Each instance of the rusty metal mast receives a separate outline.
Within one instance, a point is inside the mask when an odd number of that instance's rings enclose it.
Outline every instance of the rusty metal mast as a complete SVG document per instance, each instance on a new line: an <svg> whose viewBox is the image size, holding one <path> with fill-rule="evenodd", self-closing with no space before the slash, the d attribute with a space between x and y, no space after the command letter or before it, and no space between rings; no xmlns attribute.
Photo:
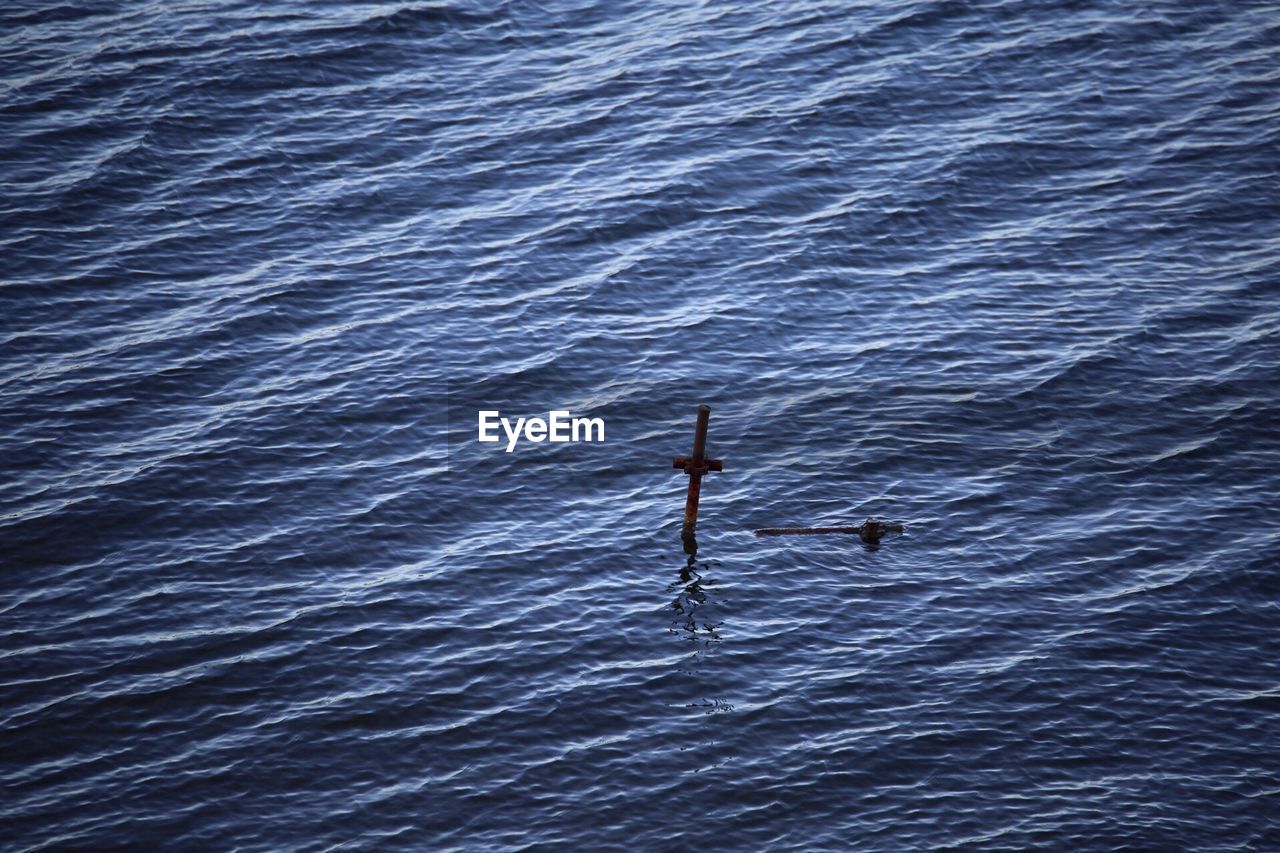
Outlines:
<svg viewBox="0 0 1280 853"><path fill-rule="evenodd" d="M673 469L683 469L689 477L688 493L685 506L682 533L686 551L691 553L690 548L696 549L695 532L699 506L701 479L703 475L711 471L721 472L723 469L722 460L705 458L705 452L710 411L708 406L700 405L698 411L692 456L677 456L673 458Z"/></svg>

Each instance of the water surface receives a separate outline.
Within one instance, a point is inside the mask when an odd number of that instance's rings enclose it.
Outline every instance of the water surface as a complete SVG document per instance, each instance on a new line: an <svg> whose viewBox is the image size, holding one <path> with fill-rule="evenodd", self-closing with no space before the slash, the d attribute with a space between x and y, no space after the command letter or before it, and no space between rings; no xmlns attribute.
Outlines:
<svg viewBox="0 0 1280 853"><path fill-rule="evenodd" d="M1280 849L1280 618L1275 501L1279 490L1280 12L1275 3L741 2L192 3L20 4L1 12L0 438L5 449L0 509L0 825L5 849L120 846L245 850L378 848L1081 849ZM522 417L562 408L606 419L606 443L497 449L470 440L479 406ZM689 450L697 404L712 406L710 450L726 467L705 481L696 560L679 548L684 479L668 460ZM855 524L872 514L909 525L875 551L848 537L754 538L755 526Z"/></svg>

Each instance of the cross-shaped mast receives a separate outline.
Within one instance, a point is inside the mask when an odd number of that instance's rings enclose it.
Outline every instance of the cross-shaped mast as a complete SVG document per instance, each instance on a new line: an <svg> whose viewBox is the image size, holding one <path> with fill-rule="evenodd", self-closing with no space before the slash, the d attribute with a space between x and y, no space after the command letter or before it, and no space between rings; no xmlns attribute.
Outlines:
<svg viewBox="0 0 1280 853"><path fill-rule="evenodd" d="M682 533L686 551L692 553L696 548L695 534L702 476L711 471L722 472L722 460L705 458L705 451L710 410L707 405L699 405L692 456L677 456L673 458L673 469L683 469L689 477L688 491L684 513Z"/></svg>

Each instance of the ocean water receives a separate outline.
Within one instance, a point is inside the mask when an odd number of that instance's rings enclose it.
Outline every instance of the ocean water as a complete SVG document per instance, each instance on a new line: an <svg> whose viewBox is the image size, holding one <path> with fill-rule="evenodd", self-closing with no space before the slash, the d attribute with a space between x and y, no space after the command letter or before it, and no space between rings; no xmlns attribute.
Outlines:
<svg viewBox="0 0 1280 853"><path fill-rule="evenodd" d="M0 849L325 849L1280 850L1280 4L1247 2L724 2L244 2L8 3L0 16ZM529 417L560 409L605 420L605 442L499 447L474 440L478 409ZM725 467L704 479L696 556L679 543L685 478L668 460L690 450L696 406L711 406L709 450ZM908 526L873 549L850 536L755 538L756 527L857 524L870 515Z"/></svg>

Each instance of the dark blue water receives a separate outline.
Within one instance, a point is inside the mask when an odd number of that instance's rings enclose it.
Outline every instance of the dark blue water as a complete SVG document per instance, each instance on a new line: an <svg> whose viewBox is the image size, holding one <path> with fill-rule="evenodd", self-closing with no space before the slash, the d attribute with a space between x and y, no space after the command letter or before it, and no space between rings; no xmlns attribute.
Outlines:
<svg viewBox="0 0 1280 853"><path fill-rule="evenodd" d="M750 2L193 3L10 3L0 23L0 448L0 846L240 850L427 849L1280 849L1280 79L1280 6L1274 3ZM525 417L560 408L606 420L604 444L480 446L473 433L479 408ZM696 405L712 406L710 449L726 469L705 479L696 558L688 563L678 537L686 478L668 460L689 450ZM871 514L908 525L873 550L851 537L755 538L755 526L857 524Z"/></svg>

